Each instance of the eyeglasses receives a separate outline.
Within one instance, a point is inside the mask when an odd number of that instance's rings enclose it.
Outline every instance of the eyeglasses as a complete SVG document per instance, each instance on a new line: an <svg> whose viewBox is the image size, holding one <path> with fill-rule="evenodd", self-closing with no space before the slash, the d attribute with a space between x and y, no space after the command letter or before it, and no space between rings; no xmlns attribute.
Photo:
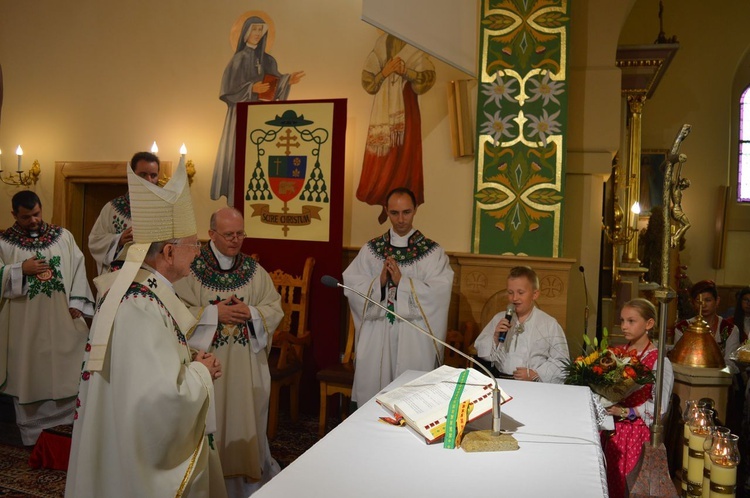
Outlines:
<svg viewBox="0 0 750 498"><path fill-rule="evenodd" d="M217 233L219 235L224 239L229 242L237 240L243 240L245 239L247 235L245 231L237 232L223 233L219 233L214 231L214 233Z"/></svg>

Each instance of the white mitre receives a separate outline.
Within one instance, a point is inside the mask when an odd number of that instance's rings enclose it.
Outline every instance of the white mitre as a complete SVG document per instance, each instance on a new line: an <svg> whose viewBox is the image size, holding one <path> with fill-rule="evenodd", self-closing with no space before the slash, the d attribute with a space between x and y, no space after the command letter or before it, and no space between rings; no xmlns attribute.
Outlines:
<svg viewBox="0 0 750 498"><path fill-rule="evenodd" d="M181 162L173 176L163 188L153 184L135 174L129 166L127 169L134 244L147 244L195 235L197 231L193 206L186 171L184 166Z"/></svg>
<svg viewBox="0 0 750 498"><path fill-rule="evenodd" d="M94 280L100 295L107 293L98 311L91 335L91 349L85 369L89 371L101 371L105 360L107 347L115 315L120 302L135 278L144 260L151 243L177 239L196 235L197 231L193 206L184 164L180 162L173 176L163 188L159 187L136 175L128 164L127 171L134 243L128 247L123 266L120 270L100 276Z"/></svg>

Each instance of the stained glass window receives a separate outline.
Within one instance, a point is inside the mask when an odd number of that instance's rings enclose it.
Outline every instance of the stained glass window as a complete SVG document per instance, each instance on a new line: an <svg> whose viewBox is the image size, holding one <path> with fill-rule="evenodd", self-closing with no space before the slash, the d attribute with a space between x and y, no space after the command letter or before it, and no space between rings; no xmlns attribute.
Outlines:
<svg viewBox="0 0 750 498"><path fill-rule="evenodd" d="M738 197L738 202L750 202L750 86L743 91L740 101L739 150Z"/></svg>

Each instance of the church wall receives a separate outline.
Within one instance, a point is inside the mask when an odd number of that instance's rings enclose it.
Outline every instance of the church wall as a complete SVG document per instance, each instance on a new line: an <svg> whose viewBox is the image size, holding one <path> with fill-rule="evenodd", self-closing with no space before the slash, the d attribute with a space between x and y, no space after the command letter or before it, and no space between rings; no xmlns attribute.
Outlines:
<svg viewBox="0 0 750 498"><path fill-rule="evenodd" d="M0 60L4 76L4 100L0 125L0 145L4 170L16 169L15 147L22 144L25 168L38 158L43 172L35 189L44 204L46 220L52 219L54 161L127 160L137 150L148 150L155 139L162 159L176 164L183 141L198 171L192 187L200 236L205 237L208 229L208 213L224 205L225 200L211 201L209 195L213 165L227 106L218 99L221 76L233 52L229 42L229 30L240 13L255 9L267 12L276 23L276 40L270 52L277 60L282 73L304 70L307 76L291 90L290 99L348 98L344 245L360 246L385 228L376 222L381 209L361 203L354 196L359 179L372 97L361 88L360 77L363 64L379 34L377 30L360 20L361 2L336 0L305 1L297 0L256 0L251 3L232 0L209 3L197 0L106 2L87 0L71 3L42 0L34 2L0 1ZM469 251L470 245L473 158L454 160L451 153L446 84L452 79L469 77L434 58L438 81L421 99L426 204L420 208L416 225L451 251ZM8 200L18 189L0 185L6 207L0 206L0 228L13 224Z"/></svg>
<svg viewBox="0 0 750 498"><path fill-rule="evenodd" d="M736 165L736 136L732 140L731 127L736 115L732 98L735 73L750 44L747 37L746 20L750 12L750 4L740 0L730 0L713 4L695 0L664 0L664 29L667 36L677 35L680 47L654 95L644 106L642 144L644 149L669 148L683 123L692 124L692 131L680 150L689 157L682 174L693 183L685 192L682 205L693 226L686 234L686 247L681 253L681 263L688 266L688 273L693 281L709 278L720 284L732 285L750 282L750 269L747 264L747 242L750 225L747 205L730 210L726 265L722 271L713 269L715 221L719 186L730 184L732 165ZM651 0L637 0L621 33L620 45L651 44L659 34L658 3ZM732 187L730 195L735 196L736 188ZM750 83L746 76L744 84Z"/></svg>

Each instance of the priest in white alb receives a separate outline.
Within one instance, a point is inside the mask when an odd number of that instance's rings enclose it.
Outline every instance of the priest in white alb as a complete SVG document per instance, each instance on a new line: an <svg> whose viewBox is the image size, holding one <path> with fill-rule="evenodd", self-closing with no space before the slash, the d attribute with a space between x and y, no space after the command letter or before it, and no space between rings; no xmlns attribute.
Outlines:
<svg viewBox="0 0 750 498"><path fill-rule="evenodd" d="M125 246L133 241L133 234L130 210L130 198L128 192L108 202L102 209L89 234L88 241L88 248L97 265L98 274L106 273ZM159 157L149 152L139 152L134 155L129 164L135 174L157 186L160 165Z"/></svg>
<svg viewBox="0 0 750 498"><path fill-rule="evenodd" d="M192 264L190 274L175 284L176 292L200 321L188 341L191 346L212 352L225 367L222 377L215 382L217 431L216 441L226 479L229 496L247 496L279 472L280 468L271 455L266 433L267 427L271 381L267 358L271 345L273 333L283 316L280 297L271 278L257 261L241 252L245 234L243 217L236 209L227 207L214 212L210 219L209 242Z"/></svg>
<svg viewBox="0 0 750 498"><path fill-rule="evenodd" d="M412 322L443 342L447 333L447 318L453 278L453 273L447 256L440 246L413 228L413 218L417 209L415 195L407 188L397 188L389 193L386 200L386 211L392 227L388 232L368 242L361 250L343 274L344 283ZM395 317L350 291L345 291L354 320L356 333L356 360L352 399L361 406L406 370L430 371L443 362L443 346Z"/></svg>
<svg viewBox="0 0 750 498"><path fill-rule="evenodd" d="M146 497L190 497L221 498L226 496L220 461L212 440L211 402L214 396L213 381L221 375L221 366L214 356L201 351L192 354L184 336L195 324L195 318L174 293L172 283L187 275L191 263L199 252L193 208L184 167L179 166L169 183L162 189L140 178L128 168L128 177L134 239L121 269L98 277L95 282L100 296L84 363L66 485L66 496L119 498Z"/></svg>
<svg viewBox="0 0 750 498"><path fill-rule="evenodd" d="M20 191L12 197L12 213L16 221L12 226L0 234L0 298L0 392L13 397L17 422L24 445L33 445L44 428L72 423L80 371L88 328L82 316L93 316L93 299L86 276L84 258L71 233L62 227L44 222L42 216L42 206L38 196L33 191Z"/></svg>

